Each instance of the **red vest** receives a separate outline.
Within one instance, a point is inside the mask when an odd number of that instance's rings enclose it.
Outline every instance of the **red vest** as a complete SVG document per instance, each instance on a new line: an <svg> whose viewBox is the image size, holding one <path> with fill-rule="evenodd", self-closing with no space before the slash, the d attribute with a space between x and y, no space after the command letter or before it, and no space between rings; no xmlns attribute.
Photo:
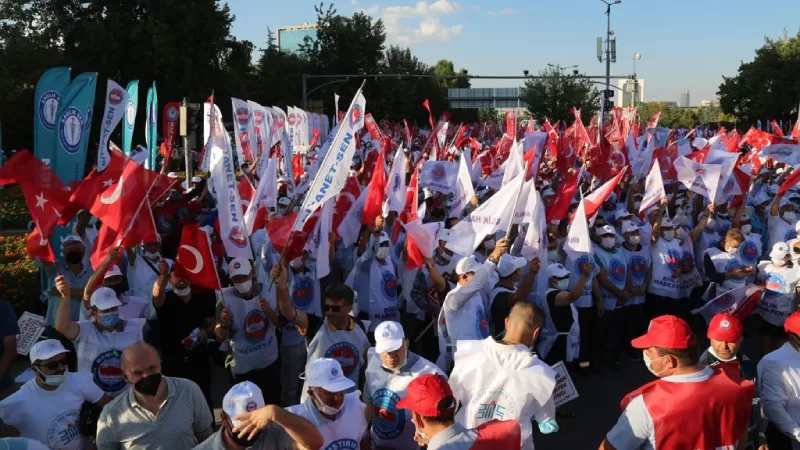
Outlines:
<svg viewBox="0 0 800 450"><path fill-rule="evenodd" d="M494 420L480 425L476 429L478 433L476 440L470 448L470 450L490 450L513 449L519 449L521 445L521 431L519 423L513 420L500 421Z"/></svg>
<svg viewBox="0 0 800 450"><path fill-rule="evenodd" d="M635 396L642 394L645 405L653 420L656 449L690 449L719 450L734 449L747 425L751 412L753 398L755 394L755 385L739 376L739 365L736 361L720 364L712 368L714 374L705 381L680 383L658 380L647 384L627 395L620 404L623 410Z"/></svg>

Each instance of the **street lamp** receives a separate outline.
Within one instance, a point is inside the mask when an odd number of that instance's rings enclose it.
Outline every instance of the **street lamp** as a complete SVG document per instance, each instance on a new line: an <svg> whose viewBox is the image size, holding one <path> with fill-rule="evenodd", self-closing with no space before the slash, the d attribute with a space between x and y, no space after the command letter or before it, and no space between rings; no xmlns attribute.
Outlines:
<svg viewBox="0 0 800 450"><path fill-rule="evenodd" d="M610 23L611 7L617 4L621 4L623 0L614 0L612 3L605 0L601 0L607 7L606 11L607 19L607 27L605 51L606 67L606 88L603 96L604 100L603 104L605 105L608 99L608 93L610 90L610 66L612 59L612 45L611 38L613 34L612 30L610 28ZM602 128L603 117L600 117L600 123ZM614 53L616 53L615 44L614 40Z"/></svg>

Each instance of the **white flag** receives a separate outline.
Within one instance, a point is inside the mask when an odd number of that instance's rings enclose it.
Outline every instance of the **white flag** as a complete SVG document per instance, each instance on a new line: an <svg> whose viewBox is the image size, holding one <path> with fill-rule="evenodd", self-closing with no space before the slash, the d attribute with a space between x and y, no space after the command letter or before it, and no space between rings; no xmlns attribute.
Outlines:
<svg viewBox="0 0 800 450"><path fill-rule="evenodd" d="M391 171L387 180L386 193L386 197L389 211L394 211L399 213L403 211L405 204L406 191L405 174L406 159L402 146L396 152Z"/></svg>
<svg viewBox="0 0 800 450"><path fill-rule="evenodd" d="M248 105L252 112L255 136L252 140L256 144L252 146L255 150L253 158L259 158L258 165L256 169L259 174L265 170L269 157L269 152L272 146L270 129L271 127L270 123L272 119L272 115L268 113L264 107L252 101L247 101Z"/></svg>
<svg viewBox="0 0 800 450"><path fill-rule="evenodd" d="M656 158L654 162L649 174L647 176L643 196L638 213L640 214L652 206L658 204L665 195L665 191L659 162Z"/></svg>
<svg viewBox="0 0 800 450"><path fill-rule="evenodd" d="M334 205L336 199L332 198L326 201L322 207L318 220L313 231L309 236L306 244L305 249L309 251L311 258L316 260L316 274L318 280L330 274L330 260L329 256L330 246L329 236L332 228L332 220Z"/></svg>
<svg viewBox="0 0 800 450"><path fill-rule="evenodd" d="M719 187L715 199L715 204L721 203L730 199L734 196L739 195L742 193L738 183L733 173L733 170L739 157L739 153L731 153L726 150L712 149L708 153L704 164L720 164L720 174Z"/></svg>
<svg viewBox="0 0 800 450"><path fill-rule="evenodd" d="M461 155L458 168L458 174L455 187L455 194L454 196L450 214L453 217L459 217L466 206L471 200L475 194L467 163L466 153Z"/></svg>
<svg viewBox="0 0 800 450"><path fill-rule="evenodd" d="M449 122L445 122L439 129L437 133L437 139L440 149L442 149L444 154L446 142L446 137L449 125Z"/></svg>
<svg viewBox="0 0 800 450"><path fill-rule="evenodd" d="M365 100L359 88L346 114L342 124L335 136L330 147L326 153L311 184L301 207L293 230L300 230L311 215L326 201L341 192L346 182L355 150L355 133L364 127Z"/></svg>
<svg viewBox="0 0 800 450"><path fill-rule="evenodd" d="M673 163L677 173L678 181L685 185L688 189L713 201L717 194L720 177L720 170L721 166L717 164L701 164L680 155Z"/></svg>
<svg viewBox="0 0 800 450"><path fill-rule="evenodd" d="M110 159L108 144L111 134L121 120L125 112L128 102L129 97L127 91L112 80L108 80L107 85L106 100L104 113L102 117L101 131L98 150L97 163L97 168L98 172L102 171L108 166Z"/></svg>
<svg viewBox="0 0 800 450"><path fill-rule="evenodd" d="M490 188L494 190L499 190L503 186L504 174L510 159L504 162L491 174L481 181L481 184Z"/></svg>
<svg viewBox="0 0 800 450"><path fill-rule="evenodd" d="M546 221L544 204L539 193L535 188L531 188L528 197L526 210L531 210L531 217L524 240L522 251L522 256L529 260L537 256L541 255L542 250L544 250L545 258L540 259L543 263L546 262L546 230L547 225ZM531 184L534 181L530 180Z"/></svg>
<svg viewBox="0 0 800 450"><path fill-rule="evenodd" d="M253 112L249 107L248 102L235 98L231 98L234 117L234 135L236 146L236 153L240 168L246 162L252 162L254 157L255 130L253 123Z"/></svg>
<svg viewBox="0 0 800 450"><path fill-rule="evenodd" d="M408 223L402 224L408 236L414 239L420 251L425 258L432 258L434 251L438 245L436 238L437 234L443 227L443 222L431 222L422 224L422 218L418 218Z"/></svg>
<svg viewBox="0 0 800 450"><path fill-rule="evenodd" d="M271 158L267 160L267 165L264 171L259 175L260 181L253 198L248 206L244 216L248 236L252 235L255 230L253 230L255 219L260 208L276 208L277 204L277 191L276 158Z"/></svg>
<svg viewBox="0 0 800 450"><path fill-rule="evenodd" d="M338 228L337 233L341 237L345 247L348 247L354 244L358 239L361 226L361 218L363 213L367 195L369 190L367 189L362 189L358 198L351 206Z"/></svg>
<svg viewBox="0 0 800 450"><path fill-rule="evenodd" d="M334 125L338 125L339 121L338 116L339 118L339 101L340 97L338 94L334 93L335 104L334 119Z"/></svg>
<svg viewBox="0 0 800 450"><path fill-rule="evenodd" d="M779 162L794 166L800 165L800 145L784 143L777 143L765 146L760 151L759 156L763 158L770 157Z"/></svg>
<svg viewBox="0 0 800 450"><path fill-rule="evenodd" d="M455 187L459 171L459 163L442 161L424 161L421 169L419 173L419 186L422 188L427 188L431 190L447 194L454 192Z"/></svg>
<svg viewBox="0 0 800 450"><path fill-rule="evenodd" d="M530 205L528 201L531 190L535 190L533 180L528 180L523 184L518 201L517 200L512 224L529 223L532 216L532 210L530 209Z"/></svg>
<svg viewBox="0 0 800 450"><path fill-rule="evenodd" d="M510 149L508 160L503 164L506 166L503 175L501 187L522 173L524 169L522 150L522 144L515 140Z"/></svg>
<svg viewBox="0 0 800 450"><path fill-rule="evenodd" d="M587 219L586 218L584 200L582 197L569 230L563 249L570 259L575 260L582 256L586 256L590 255L592 251Z"/></svg>
<svg viewBox="0 0 800 450"><path fill-rule="evenodd" d="M523 177L519 176L504 186L488 200L458 222L451 230L451 238L446 247L459 255L471 255L486 236L502 230L506 230L512 218L513 213L508 206L513 205L523 185Z"/></svg>

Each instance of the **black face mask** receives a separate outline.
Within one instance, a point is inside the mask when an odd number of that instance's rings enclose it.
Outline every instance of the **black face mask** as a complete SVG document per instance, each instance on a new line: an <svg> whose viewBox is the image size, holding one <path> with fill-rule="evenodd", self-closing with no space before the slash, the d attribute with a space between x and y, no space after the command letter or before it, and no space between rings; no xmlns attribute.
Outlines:
<svg viewBox="0 0 800 450"><path fill-rule="evenodd" d="M84 256L82 252L78 252L72 251L74 252L68 252L64 254L65 260L67 263L72 264L80 264L83 260L83 256Z"/></svg>
<svg viewBox="0 0 800 450"><path fill-rule="evenodd" d="M144 395L150 396L154 396L157 392L160 385L163 376L159 373L155 373L157 374L152 374L145 377L135 384L134 387L136 391Z"/></svg>
<svg viewBox="0 0 800 450"><path fill-rule="evenodd" d="M123 281L114 285L110 285L106 286L108 287L115 291L118 297L129 290L129 286L127 280L123 279Z"/></svg>
<svg viewBox="0 0 800 450"><path fill-rule="evenodd" d="M247 448L253 446L258 438L258 433L253 439L241 438L237 435L239 434L233 432L233 425L230 418L226 417L223 423L223 427L226 429L232 440L236 445Z"/></svg>

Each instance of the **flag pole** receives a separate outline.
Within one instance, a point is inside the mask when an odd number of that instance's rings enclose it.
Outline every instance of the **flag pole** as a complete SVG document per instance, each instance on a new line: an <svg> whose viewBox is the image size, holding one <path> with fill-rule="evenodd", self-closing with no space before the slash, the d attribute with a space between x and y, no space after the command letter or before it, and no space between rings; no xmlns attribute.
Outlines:
<svg viewBox="0 0 800 450"><path fill-rule="evenodd" d="M524 187L525 181L525 174L527 174L528 167L530 162L526 162L524 169L521 175L523 177L521 185L516 194L515 200L513 204L512 212L510 221L506 230L505 237L509 237L514 223L514 219L520 196L521 196L521 192Z"/></svg>

